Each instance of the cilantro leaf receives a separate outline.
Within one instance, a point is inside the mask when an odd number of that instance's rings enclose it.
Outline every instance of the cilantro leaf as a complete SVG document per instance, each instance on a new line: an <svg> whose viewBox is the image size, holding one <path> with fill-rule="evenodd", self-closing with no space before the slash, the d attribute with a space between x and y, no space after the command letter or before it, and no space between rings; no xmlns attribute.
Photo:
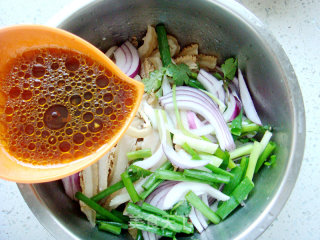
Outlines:
<svg viewBox="0 0 320 240"><path fill-rule="evenodd" d="M224 79L234 80L232 79L234 78L237 68L238 64L238 60L233 58L230 58L226 60L224 64L222 64L221 69L224 75Z"/></svg>
<svg viewBox="0 0 320 240"><path fill-rule="evenodd" d="M156 91L161 87L162 83L162 81L164 73L164 69L160 69L162 70L156 70L150 73L149 78L143 78L142 81L144 84L145 88L145 92L150 93L153 91L155 92Z"/></svg>
<svg viewBox="0 0 320 240"><path fill-rule="evenodd" d="M127 170L130 175L134 174L135 175L139 177L139 178L144 177L146 177L152 174L152 172L150 171L135 165L130 165Z"/></svg>
<svg viewBox="0 0 320 240"><path fill-rule="evenodd" d="M178 86L180 86L182 85L189 80L189 76L192 74L190 69L189 68L186 64L182 64L176 65L172 63L168 65L166 73L167 76L172 77L173 83Z"/></svg>
<svg viewBox="0 0 320 240"><path fill-rule="evenodd" d="M231 133L234 135L239 136L241 135L242 125L242 114L243 116L242 108L238 116L232 121L231 126Z"/></svg>
<svg viewBox="0 0 320 240"><path fill-rule="evenodd" d="M187 216L185 217L189 216L189 215L191 211L191 206L185 199L184 201L180 201L174 205L170 212L171 215L174 215Z"/></svg>

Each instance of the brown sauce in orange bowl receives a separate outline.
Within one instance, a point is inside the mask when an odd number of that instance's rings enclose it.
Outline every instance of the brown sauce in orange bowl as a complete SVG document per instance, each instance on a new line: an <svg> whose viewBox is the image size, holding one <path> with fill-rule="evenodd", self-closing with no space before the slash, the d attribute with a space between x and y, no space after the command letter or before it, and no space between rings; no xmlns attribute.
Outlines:
<svg viewBox="0 0 320 240"><path fill-rule="evenodd" d="M9 63L5 69L5 79L0 80L0 127L1 143L8 153L22 163L38 166L60 164L67 163L87 156L97 150L110 140L123 126L126 119L134 107L134 100L137 96L136 89L114 75L107 69L82 53L68 49L51 47L47 48L43 47L38 49L25 51Z"/></svg>

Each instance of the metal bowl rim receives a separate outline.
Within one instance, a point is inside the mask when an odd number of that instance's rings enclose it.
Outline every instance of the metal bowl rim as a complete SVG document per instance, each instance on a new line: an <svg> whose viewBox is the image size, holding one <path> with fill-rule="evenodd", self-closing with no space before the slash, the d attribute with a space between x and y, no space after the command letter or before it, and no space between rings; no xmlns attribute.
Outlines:
<svg viewBox="0 0 320 240"><path fill-rule="evenodd" d="M237 239L254 239L261 235L269 226L279 214L287 201L293 189L298 177L303 157L305 142L305 111L301 91L296 76L288 58L281 46L272 35L266 26L252 13L239 3L232 0L207 0L207 1L220 6L231 12L236 16L243 21L254 31L255 31L269 49L274 55L282 69L282 72L288 81L286 83L290 93L293 109L293 129L292 150L290 154L288 164L277 192L258 218L254 220L250 226L239 235ZM22 196L33 213L44 227L54 236L58 236L62 239L68 239L75 236L67 229L50 213L49 209L45 206L33 185L17 184ZM81 9L95 3L95 1L89 0L75 1L65 7L52 18L48 21L47 25L57 27L72 15L77 13Z"/></svg>

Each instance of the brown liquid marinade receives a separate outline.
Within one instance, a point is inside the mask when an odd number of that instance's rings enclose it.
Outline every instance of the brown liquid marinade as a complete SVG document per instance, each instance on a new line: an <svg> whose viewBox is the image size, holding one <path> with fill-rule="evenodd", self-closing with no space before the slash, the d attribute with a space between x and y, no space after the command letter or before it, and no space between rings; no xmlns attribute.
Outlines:
<svg viewBox="0 0 320 240"><path fill-rule="evenodd" d="M95 151L108 141L113 134L119 131L127 116L133 107L133 101L136 93L133 87L129 86L122 80L114 76L106 69L88 57L75 51L56 48L45 48L25 52L8 65L6 79L0 80L0 101L5 104L0 110L0 127L2 142L8 153L24 163L35 165L48 165L66 163L88 155Z"/></svg>

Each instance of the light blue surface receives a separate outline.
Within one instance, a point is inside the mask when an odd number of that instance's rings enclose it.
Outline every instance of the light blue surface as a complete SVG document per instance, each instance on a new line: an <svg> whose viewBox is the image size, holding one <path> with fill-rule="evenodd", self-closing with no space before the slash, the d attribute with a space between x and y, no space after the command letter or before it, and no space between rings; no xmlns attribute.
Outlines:
<svg viewBox="0 0 320 240"><path fill-rule="evenodd" d="M320 166L319 162L320 148L319 144L320 114L319 106L320 100L320 20L319 15L320 1L316 0L238 0L260 18L263 22L267 24L286 52L297 74L304 98L307 121L307 134L305 156L297 183L288 202L277 219L259 239L289 239L293 240L304 239L320 239L320 206L319 202L320 196ZM52 240L54 239L40 224L28 208L21 196L15 184L0 180L0 239L26 240L31 239ZM0 0L0 27L22 23L34 23L43 24L58 11L73 1L70 0Z"/></svg>

